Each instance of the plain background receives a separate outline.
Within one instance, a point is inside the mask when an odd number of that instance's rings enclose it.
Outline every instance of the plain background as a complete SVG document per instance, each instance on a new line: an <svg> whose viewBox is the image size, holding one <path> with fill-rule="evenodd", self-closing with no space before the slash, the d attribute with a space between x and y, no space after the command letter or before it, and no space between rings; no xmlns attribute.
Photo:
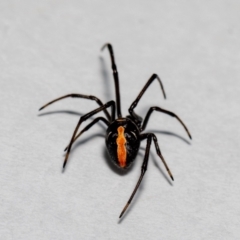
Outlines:
<svg viewBox="0 0 240 240"><path fill-rule="evenodd" d="M238 0L202 1L92 1L64 0L22 1L2 0L0 6L0 153L0 233L1 239L126 239L164 239L168 240L229 239L239 239L240 197L239 183L240 151L239 105L240 101L240 4ZM117 219L133 189L139 176L146 143L142 142L140 150L133 167L126 173L119 172L112 166L105 148L105 126L99 123L86 133L75 145L64 173L60 172L64 157L63 150L70 140L79 117L97 107L95 102L82 99L67 99L53 105L39 113L38 108L53 99L69 93L96 94L104 103L115 98L109 54L106 50L101 54L100 49L105 42L113 43L119 73L123 115L127 115L127 110L153 72L161 76L168 98L164 101L158 82L153 83L137 106L136 112L144 117L150 106L159 106L177 113L188 127L193 137L193 141L189 140L183 128L175 119L160 113L153 113L146 130L156 133L163 154L176 180L172 184L152 145L148 170L132 204L121 221Z"/></svg>

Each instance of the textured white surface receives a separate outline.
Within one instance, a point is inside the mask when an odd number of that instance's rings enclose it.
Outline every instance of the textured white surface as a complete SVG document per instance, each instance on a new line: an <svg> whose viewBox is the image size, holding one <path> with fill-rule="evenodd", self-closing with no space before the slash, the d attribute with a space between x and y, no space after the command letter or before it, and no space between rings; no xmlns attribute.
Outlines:
<svg viewBox="0 0 240 240"><path fill-rule="evenodd" d="M240 58L239 1L107 1L51 0L35 1L25 0L21 1L1 0L0 5L0 110L1 114L0 135L1 158L0 165L0 239L59 239L165 239L169 240L228 239L239 239L240 205L239 175L240 161L240 112ZM148 170L141 186L129 210L119 223L118 217L138 180L146 142L143 142L134 166L125 174L119 174L109 163L104 141L104 124L99 124L89 130L75 146L64 174L61 170L64 148L69 141L79 117L97 106L94 102L77 99L68 99L51 106L38 115L37 109L48 101L68 93L79 93L96 95L104 102L115 98L108 51L100 52L100 47L107 41L112 42L119 72L122 101L122 111L125 115L130 105L152 73L157 72L163 81L167 95L167 101L163 100L158 83L153 83L135 110L143 116L150 106L157 105L177 113L190 129L194 140L190 143L185 132L176 120L159 113L153 113L147 129L156 132L162 152L176 179L171 186L164 168L152 146Z"/></svg>

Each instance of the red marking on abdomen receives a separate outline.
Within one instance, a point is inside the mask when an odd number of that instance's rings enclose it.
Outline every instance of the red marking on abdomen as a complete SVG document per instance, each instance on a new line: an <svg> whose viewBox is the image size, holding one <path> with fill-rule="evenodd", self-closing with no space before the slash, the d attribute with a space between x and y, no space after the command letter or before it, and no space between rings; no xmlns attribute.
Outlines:
<svg viewBox="0 0 240 240"><path fill-rule="evenodd" d="M125 144L127 143L126 139L124 135L124 129L121 125L120 128L119 126L117 130L118 132L118 136L116 140L117 146L117 154L120 167L122 167L122 168L126 166L127 153Z"/></svg>

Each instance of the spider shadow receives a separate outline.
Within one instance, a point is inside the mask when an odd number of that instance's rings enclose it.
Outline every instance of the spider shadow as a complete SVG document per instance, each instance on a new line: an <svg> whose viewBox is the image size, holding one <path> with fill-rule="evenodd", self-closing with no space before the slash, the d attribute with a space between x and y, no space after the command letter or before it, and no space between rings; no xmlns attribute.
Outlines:
<svg viewBox="0 0 240 240"><path fill-rule="evenodd" d="M186 144L191 145L191 142L185 138L175 133L169 131L161 130L149 130L146 132L158 133L164 135L172 136L177 138L181 140L186 143Z"/></svg>
<svg viewBox="0 0 240 240"><path fill-rule="evenodd" d="M53 110L55 111L51 111L40 113L38 115L39 117L55 114L67 114L79 116L79 117L84 115L84 114L79 112L67 110Z"/></svg>
<svg viewBox="0 0 240 240"><path fill-rule="evenodd" d="M104 138L105 136L105 135L100 133L96 133L94 134L90 134L92 135L84 138L83 138L75 143L73 145L71 148L71 153L73 153L77 148L91 140L96 137L99 137ZM64 154L65 156L65 153Z"/></svg>
<svg viewBox="0 0 240 240"><path fill-rule="evenodd" d="M57 110L55 111L50 111L43 113L38 114L39 117L46 116L46 115L59 114L67 114L74 115L80 117L86 114L85 112L84 114L79 112L66 110ZM99 121L100 122L98 122L95 124L101 127L105 130L106 130L106 125ZM93 116L87 119L88 120L93 120L95 119ZM85 120L84 122L86 122Z"/></svg>

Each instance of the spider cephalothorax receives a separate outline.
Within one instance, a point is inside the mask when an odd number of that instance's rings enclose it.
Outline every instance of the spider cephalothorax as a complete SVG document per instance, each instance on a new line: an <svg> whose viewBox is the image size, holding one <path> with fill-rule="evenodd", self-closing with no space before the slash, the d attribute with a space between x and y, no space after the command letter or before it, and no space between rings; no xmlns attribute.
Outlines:
<svg viewBox="0 0 240 240"><path fill-rule="evenodd" d="M121 218L131 202L140 184L147 169L150 148L152 140L153 140L158 155L161 159L171 179L174 180L172 174L165 161L161 153L156 136L152 133L143 133L151 115L155 111L164 113L176 118L182 125L186 131L190 139L192 139L190 133L185 125L177 115L172 112L163 109L157 106L151 107L144 118L142 118L135 113L134 110L145 91L154 80L158 80L165 99L166 97L165 92L160 78L155 74L152 75L143 88L135 100L131 105L129 109L129 113L130 115L125 118L122 117L121 110L119 84L118 73L111 44L108 43L103 46L102 51L106 46L108 49L110 54L115 85L116 101L110 101L104 104L96 97L91 95L75 94L69 94L56 99L48 103L39 109L40 110L55 102L68 97L79 98L83 98L96 101L98 103L99 107L92 111L82 116L79 120L69 144L64 151L67 151L63 165L63 169L65 168L71 149L72 145L77 138L99 121L101 121L106 124L107 128L106 133L106 146L113 163L122 169L128 168L133 162L136 157L140 146L140 142L147 139L146 149L139 179L130 198L124 208L119 217ZM92 116L102 111L105 113L106 117L97 117L77 134L81 124ZM107 108L111 108L111 113L110 115ZM117 118L115 118L115 107L117 114Z"/></svg>

